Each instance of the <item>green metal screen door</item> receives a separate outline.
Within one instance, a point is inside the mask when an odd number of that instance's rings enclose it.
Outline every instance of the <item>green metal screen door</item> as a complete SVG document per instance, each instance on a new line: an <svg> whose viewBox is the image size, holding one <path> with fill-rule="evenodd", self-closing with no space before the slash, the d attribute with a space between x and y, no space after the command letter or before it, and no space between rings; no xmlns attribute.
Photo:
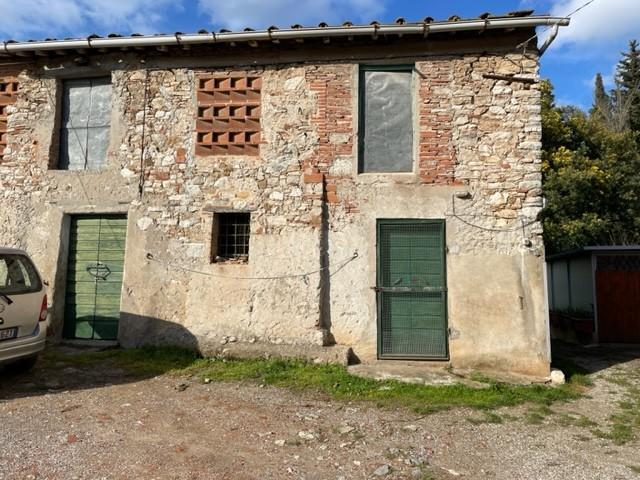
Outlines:
<svg viewBox="0 0 640 480"><path fill-rule="evenodd" d="M378 329L378 352L380 357L448 359L446 307L447 297L445 271L444 220L379 220L377 227L378 252L377 279Z"/></svg>
<svg viewBox="0 0 640 480"><path fill-rule="evenodd" d="M127 222L125 216L87 216L72 217L70 235L65 304L64 333L65 338L108 340L117 339L123 271Z"/></svg>

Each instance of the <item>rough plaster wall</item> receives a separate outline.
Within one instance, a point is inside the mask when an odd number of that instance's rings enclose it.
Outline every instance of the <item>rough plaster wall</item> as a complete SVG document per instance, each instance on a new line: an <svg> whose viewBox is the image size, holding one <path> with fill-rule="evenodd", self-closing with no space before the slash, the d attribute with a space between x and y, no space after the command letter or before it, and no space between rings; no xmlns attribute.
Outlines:
<svg viewBox="0 0 640 480"><path fill-rule="evenodd" d="M143 199L138 203L133 236L144 228L144 240L137 255L128 265L139 264L141 269L128 270L126 282L139 288L152 267L142 259L146 250L161 262L183 265L204 272L210 276L183 273L171 265L160 278L182 277L182 291L175 294L184 301L184 308L176 314L157 306L153 318L182 324L192 333L213 340L232 336L242 340L262 340L277 343L323 343L324 334L319 328L318 277L265 280L247 280L243 278L270 277L317 270L319 266L318 229L309 226L313 216L320 216L320 202L305 195L301 165L313 151L316 142L310 122L314 101L305 83L304 71L298 67L255 72L263 77L262 104L263 143L260 157L219 156L193 157L193 120L195 113L193 72L182 70L151 72L148 91L149 107L147 114L153 129L145 155L145 186ZM209 257L212 216L216 211L251 211L250 261L248 265L210 264ZM140 144L142 132L128 129L132 146ZM140 173L133 160L124 176L133 178ZM144 316L149 309L139 304L131 313ZM128 150L124 157L135 159L141 152ZM139 91L131 95L132 104L141 96ZM127 328L135 329L133 319Z"/></svg>
<svg viewBox="0 0 640 480"><path fill-rule="evenodd" d="M375 285L375 218L444 218L447 222L448 303L451 363L458 366L504 367L526 373L546 374L549 358L546 343L546 320L544 312L542 227L536 218L542 206L540 163L540 123L539 90L537 86L484 78L483 74L513 74L531 76L537 74L537 61L518 55L504 56L440 57L417 63L417 69L425 75L420 79L417 131L421 139L417 153L418 171L416 175L359 176L337 183L336 195L340 199L356 199L357 210L348 214L340 203L331 209L330 257L334 259L357 247L366 265L344 269L331 280L331 307L332 333L338 342L353 345L360 358L373 359L376 355L375 295L370 287ZM456 191L467 191L470 195L465 200L454 196Z"/></svg>
<svg viewBox="0 0 640 480"><path fill-rule="evenodd" d="M0 169L1 195L5 199L0 217L6 217L0 240L29 248L41 260L46 277L56 277L54 290L65 282L57 254L65 255L65 244L55 232L61 231L64 213L128 211L129 223L120 337L125 346L174 340L188 345L204 341L222 342L229 337L278 343L324 343L329 329L338 343L351 345L362 358L374 359L376 346L375 279L375 218L445 218L447 222L450 346L453 364L511 365L515 369L542 374L548 365L543 304L540 224L533 222L540 208L540 126L538 87L483 78L482 73L534 75L538 63L520 56L473 56L435 57L416 63L424 77L420 79L416 127L420 140L416 153L416 174L356 176L357 67L350 63L264 69L254 72L262 76L262 143L259 157L194 156L195 72L187 69L140 70L136 63L113 64L114 116L107 170L100 172L47 171L55 120L56 80L22 72L22 93L10 118L12 150ZM249 265L210 264L209 257L212 214L217 210L252 211ZM275 280L246 280L222 277L262 277L313 271L349 257L357 249L360 257L322 281L320 274ZM178 264L210 274L205 276L182 271L166 264ZM470 199L454 199L457 190L469 190ZM146 260L147 251L163 264ZM137 194L140 181L144 186L142 198Z"/></svg>

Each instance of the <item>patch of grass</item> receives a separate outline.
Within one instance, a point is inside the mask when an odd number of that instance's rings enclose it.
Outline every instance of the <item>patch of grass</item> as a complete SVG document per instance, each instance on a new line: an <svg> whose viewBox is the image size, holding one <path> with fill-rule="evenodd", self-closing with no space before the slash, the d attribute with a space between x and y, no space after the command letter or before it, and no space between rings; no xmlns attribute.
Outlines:
<svg viewBox="0 0 640 480"><path fill-rule="evenodd" d="M611 440L614 444L619 445L625 444L634 438L633 432L631 426L617 423L614 423L611 427L609 431L604 431L600 429L596 429L592 430L593 435L603 439Z"/></svg>
<svg viewBox="0 0 640 480"><path fill-rule="evenodd" d="M546 417L537 412L534 412L530 411L526 413L525 417L526 423L527 423L531 425L539 425L543 424Z"/></svg>
<svg viewBox="0 0 640 480"><path fill-rule="evenodd" d="M343 365L313 365L302 361L273 359L271 360L202 360L190 371L197 376L219 381L237 380L248 380L298 390L314 390L335 399L372 401L381 406L392 405L401 405L411 408L419 413L431 413L435 411L455 407L468 407L489 410L499 407L516 405L529 402L542 405L579 398L580 392L571 383L555 389L540 385L524 386L506 384L491 381L488 388L478 389L461 384L437 386L430 386L411 384L391 380L380 381L358 377L350 374Z"/></svg>
<svg viewBox="0 0 640 480"><path fill-rule="evenodd" d="M483 417L477 418L471 417L467 417L467 420L471 423L475 425L486 424L499 424L503 423L503 418L499 415L493 412L485 412Z"/></svg>
<svg viewBox="0 0 640 480"><path fill-rule="evenodd" d="M597 426L596 422L581 414L569 413L563 413L558 416L557 421L560 425L565 426L572 426L584 428L592 428Z"/></svg>
<svg viewBox="0 0 640 480"><path fill-rule="evenodd" d="M627 468L628 468L635 473L640 475L640 466L628 465L627 464Z"/></svg>
<svg viewBox="0 0 640 480"><path fill-rule="evenodd" d="M546 418L554 413L547 405L541 405L534 408L530 408L525 415L525 419L526 423L534 425L539 425L543 423Z"/></svg>
<svg viewBox="0 0 640 480"><path fill-rule="evenodd" d="M480 389L461 384L434 386L410 384L392 380L380 381L351 375L343 365L316 365L299 360L267 359L242 360L202 359L192 351L174 347L147 347L147 348L123 350L115 348L96 352L67 353L62 350L51 349L47 354L50 360L61 363L66 366L92 366L107 362L132 374L151 375L170 373L191 375L202 380L207 378L211 381L246 381L298 390L314 391L334 399L352 401L370 401L381 407L394 406L405 406L422 415L456 407L467 407L484 410L530 403L542 406L555 402L576 399L582 395L582 386L569 381L566 385L553 388L542 385L525 386L502 383L483 377L483 381L489 387ZM493 424L497 421L495 414L486 414Z"/></svg>
<svg viewBox="0 0 640 480"><path fill-rule="evenodd" d="M552 368L560 369L565 375L565 379L575 385L580 385L585 387L589 387L593 385L593 381L591 377L588 376L589 371L569 359L563 358L555 358L552 363Z"/></svg>
<svg viewBox="0 0 640 480"><path fill-rule="evenodd" d="M614 414L609 417L609 429L606 431L598 429L593 431L593 434L601 438L610 440L615 444L620 445L637 439L640 428L640 388L636 383L640 378L638 374L640 370L629 370L626 375L623 373L615 373L614 376L606 379L618 384L626 389L624 399L618 403L619 410Z"/></svg>

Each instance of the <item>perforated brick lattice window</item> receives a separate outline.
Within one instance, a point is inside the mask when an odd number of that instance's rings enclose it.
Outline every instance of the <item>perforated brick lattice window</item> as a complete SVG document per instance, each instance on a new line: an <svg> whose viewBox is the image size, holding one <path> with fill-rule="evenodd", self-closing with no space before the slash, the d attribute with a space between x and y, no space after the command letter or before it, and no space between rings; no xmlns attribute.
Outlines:
<svg viewBox="0 0 640 480"><path fill-rule="evenodd" d="M210 155L258 155L260 139L260 118L261 78L241 73L222 76L213 74L199 74L197 80L197 96L198 106L196 130L197 134L196 145L196 154L201 156Z"/></svg>
<svg viewBox="0 0 640 480"><path fill-rule="evenodd" d="M234 259L242 261L247 261L249 252L250 226L250 213L218 213L216 216L216 228L217 232L216 237L216 248L217 252L216 261L222 261Z"/></svg>
<svg viewBox="0 0 640 480"><path fill-rule="evenodd" d="M0 163L3 159L5 150L8 143L8 132L7 128L8 116L8 106L14 103L17 99L18 83L16 79L6 78L0 78Z"/></svg>

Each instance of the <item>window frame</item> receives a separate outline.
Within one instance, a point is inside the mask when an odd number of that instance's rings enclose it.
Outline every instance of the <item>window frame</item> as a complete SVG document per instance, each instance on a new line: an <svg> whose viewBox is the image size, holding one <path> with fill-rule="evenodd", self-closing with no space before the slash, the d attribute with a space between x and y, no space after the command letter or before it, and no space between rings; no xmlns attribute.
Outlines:
<svg viewBox="0 0 640 480"><path fill-rule="evenodd" d="M211 242L210 259L211 263L224 263L247 264L249 260L251 235L251 211L224 211L222 212L215 212L213 216L213 223L211 231ZM246 235L241 235L246 237L246 243L243 247L247 253L239 253L235 252L228 256L228 251L222 252L221 249L223 245L227 247L230 245L228 241L222 241L221 234L222 236L221 227L225 222L222 221L223 217L233 217L246 216ZM234 247L238 247L240 245L235 243ZM234 222L239 224L241 222ZM243 226L245 225L242 221Z"/></svg>
<svg viewBox="0 0 640 480"><path fill-rule="evenodd" d="M357 118L358 124L357 129L358 135L357 150L357 163L356 167L358 175L415 175L416 153L416 136L419 132L416 123L416 67L414 63L406 63L402 64L358 64L358 102L357 106L358 112ZM375 72L406 72L411 74L410 100L411 108L411 121L410 121L412 137L411 142L411 166L409 170L401 171L392 171L368 172L364 170L365 136L364 137L365 117L365 109L366 91L364 87L365 83L365 74L372 71Z"/></svg>
<svg viewBox="0 0 640 480"><path fill-rule="evenodd" d="M58 109L56 122L55 139L53 146L57 154L53 156L56 160L49 169L59 171L74 171L78 172L97 171L102 171L108 167L108 154L111 141L111 135L113 127L113 78L109 72L94 75L80 76L74 76L59 79L58 88L57 101ZM103 81L110 87L110 94L108 110L108 114L109 124L99 128L108 128L107 142L104 159L98 166L90 169L88 161L89 141L85 144L86 151L83 150L84 158L84 168L69 168L69 164L68 159L65 166L62 165L63 155L63 130L70 132L79 130L88 130L92 127L79 127L73 126L70 128L64 126L64 118L65 102L69 101L65 94L66 87L69 83L87 81L93 89L94 82Z"/></svg>
<svg viewBox="0 0 640 480"><path fill-rule="evenodd" d="M0 260L8 267L7 260L8 258L21 263L17 267L21 269L20 275L24 276L25 270L32 285L30 286L25 286L20 290L13 290L6 285L0 283L0 293L11 296L35 293L40 292L44 285L37 269L29 257L23 254L17 253L0 253ZM8 268L6 269L7 277L2 281L6 281L9 277L9 273Z"/></svg>

